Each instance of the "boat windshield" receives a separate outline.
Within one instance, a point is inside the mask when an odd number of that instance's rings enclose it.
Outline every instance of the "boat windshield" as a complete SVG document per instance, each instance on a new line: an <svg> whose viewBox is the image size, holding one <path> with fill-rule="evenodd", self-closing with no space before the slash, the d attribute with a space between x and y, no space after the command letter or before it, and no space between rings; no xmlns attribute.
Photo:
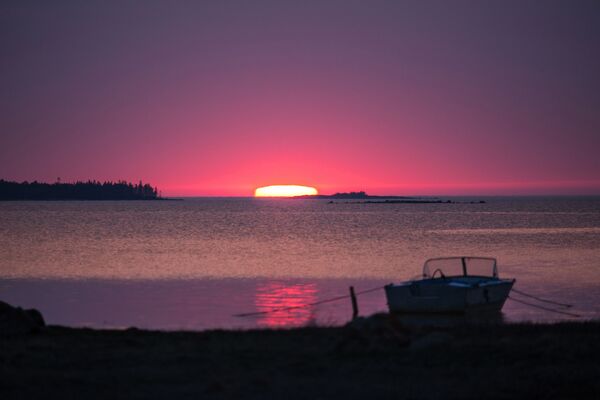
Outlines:
<svg viewBox="0 0 600 400"><path fill-rule="evenodd" d="M427 260L424 265L423 272L423 277L428 278L444 276L480 276L497 278L496 258L474 257L448 257L446 258L436 258Z"/></svg>

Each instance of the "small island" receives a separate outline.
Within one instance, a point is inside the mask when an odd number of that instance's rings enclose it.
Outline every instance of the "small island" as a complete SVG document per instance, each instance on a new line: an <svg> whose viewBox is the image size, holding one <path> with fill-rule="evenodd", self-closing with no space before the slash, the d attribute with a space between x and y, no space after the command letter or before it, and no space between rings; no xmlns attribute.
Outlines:
<svg viewBox="0 0 600 400"><path fill-rule="evenodd" d="M413 197L392 195L388 196L370 195L363 191L357 192L339 192L332 195L307 195L290 197L293 199L329 199L331 204L339 203L372 204L438 204L443 203L447 204L468 203L468 204L485 203L485 201L474 201L462 202L451 200L444 200L437 198L431 198ZM337 202L332 200L349 200L351 201Z"/></svg>
<svg viewBox="0 0 600 400"><path fill-rule="evenodd" d="M6 181L0 178L0 201L31 200L162 200L163 198L159 196L158 188L154 187L147 183L141 181L137 184L124 181L110 182L112 181L101 182L93 180L89 180L86 182L78 181L74 183L62 183L58 181L55 183L43 183L35 181L31 182L18 182Z"/></svg>
<svg viewBox="0 0 600 400"><path fill-rule="evenodd" d="M359 200L372 199L411 199L411 197L401 196L384 196L370 195L363 191L357 192L339 192L332 195L309 195L295 196L292 198L299 199L335 199L350 200L354 200L361 199Z"/></svg>

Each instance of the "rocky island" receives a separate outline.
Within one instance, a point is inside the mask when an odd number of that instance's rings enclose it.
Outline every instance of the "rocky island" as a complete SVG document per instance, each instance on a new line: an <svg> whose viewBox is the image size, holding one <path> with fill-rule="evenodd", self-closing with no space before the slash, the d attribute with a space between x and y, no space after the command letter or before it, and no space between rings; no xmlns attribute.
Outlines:
<svg viewBox="0 0 600 400"><path fill-rule="evenodd" d="M472 201L464 202L452 200L444 200L434 197L427 198L421 197L415 197L391 195L382 196L380 195L370 195L363 191L357 192L340 192L330 195L307 195L290 197L293 199L327 199L332 200L328 203L339 203L342 201L333 201L336 200L346 200L342 203L376 204L437 204L441 203L450 204L463 203L474 204L478 203L479 205L486 202L482 200L478 201Z"/></svg>

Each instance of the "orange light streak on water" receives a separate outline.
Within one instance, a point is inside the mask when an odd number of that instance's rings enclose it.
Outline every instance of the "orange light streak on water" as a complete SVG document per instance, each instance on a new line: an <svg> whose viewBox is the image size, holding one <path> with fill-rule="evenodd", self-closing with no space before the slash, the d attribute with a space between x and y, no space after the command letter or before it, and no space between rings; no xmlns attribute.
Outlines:
<svg viewBox="0 0 600 400"><path fill-rule="evenodd" d="M279 310L262 315L257 322L259 326L273 328L277 328L304 325L310 322L313 317L313 309L307 305L317 301L317 292L316 284L298 284L288 285L278 282L269 282L257 286L255 301L255 306L259 312L264 312L274 310ZM286 309L290 307L302 307L298 308Z"/></svg>

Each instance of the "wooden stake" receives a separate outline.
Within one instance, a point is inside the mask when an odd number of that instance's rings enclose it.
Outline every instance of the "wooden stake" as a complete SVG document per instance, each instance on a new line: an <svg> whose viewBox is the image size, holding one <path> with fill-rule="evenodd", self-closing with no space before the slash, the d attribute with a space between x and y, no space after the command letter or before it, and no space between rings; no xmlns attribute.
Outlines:
<svg viewBox="0 0 600 400"><path fill-rule="evenodd" d="M357 318L358 314L358 307L357 300L353 286L350 286L350 294L352 305L353 312L352 319L353 319Z"/></svg>

